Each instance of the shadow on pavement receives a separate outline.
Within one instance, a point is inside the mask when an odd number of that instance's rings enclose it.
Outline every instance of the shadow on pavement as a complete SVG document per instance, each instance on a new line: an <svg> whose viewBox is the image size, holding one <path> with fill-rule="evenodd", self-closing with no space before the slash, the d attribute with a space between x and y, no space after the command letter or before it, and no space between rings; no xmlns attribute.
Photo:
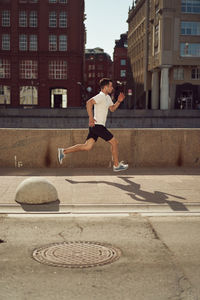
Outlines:
<svg viewBox="0 0 200 300"><path fill-rule="evenodd" d="M23 204L19 203L24 210L28 212L49 212L53 211L51 212L59 211L60 200L58 200L56 201L51 203L43 204L37 204L39 205L33 204Z"/></svg>
<svg viewBox="0 0 200 300"><path fill-rule="evenodd" d="M106 184L110 186L116 187L126 192L132 199L140 202L160 204L168 204L171 208L172 210L177 211L188 211L188 210L184 204L180 202L176 201L170 201L168 200L168 196L172 196L178 199L185 200L185 198L176 195L160 192L162 191L154 191L153 193L146 191L140 189L140 184L138 184L130 180L131 179L135 177L122 177L118 176L118 178L122 179L127 184L112 183L114 182L104 181L77 181L66 179L66 181L72 184L86 183L87 184Z"/></svg>

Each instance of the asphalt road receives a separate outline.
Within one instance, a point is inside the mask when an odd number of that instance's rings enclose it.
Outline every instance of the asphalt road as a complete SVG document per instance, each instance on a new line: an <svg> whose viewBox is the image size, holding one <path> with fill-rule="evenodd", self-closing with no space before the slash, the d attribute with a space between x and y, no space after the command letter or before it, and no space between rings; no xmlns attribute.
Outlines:
<svg viewBox="0 0 200 300"><path fill-rule="evenodd" d="M52 216L24 215L14 216L0 215L0 300L7 300L93 300L200 300L200 217L144 217L140 215L116 216L85 216ZM107 265L82 269L71 269L60 267L52 267L35 261L32 257L33 249L47 244L65 241L94 241L110 244L121 249L122 254L119 260Z"/></svg>

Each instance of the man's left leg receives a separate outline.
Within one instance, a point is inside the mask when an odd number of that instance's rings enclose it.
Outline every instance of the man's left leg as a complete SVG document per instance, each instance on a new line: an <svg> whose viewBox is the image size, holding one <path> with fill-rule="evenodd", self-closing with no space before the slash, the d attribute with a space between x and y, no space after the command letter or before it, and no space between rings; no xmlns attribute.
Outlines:
<svg viewBox="0 0 200 300"><path fill-rule="evenodd" d="M111 145L111 149L113 161L113 171L117 172L119 171L123 171L128 169L128 164L125 164L122 162L119 163L118 145L118 140L114 137L112 139L108 141Z"/></svg>
<svg viewBox="0 0 200 300"><path fill-rule="evenodd" d="M119 165L118 150L118 141L114 136L112 139L108 141L110 143L111 147L112 158L113 160L114 166L118 167L117 166Z"/></svg>

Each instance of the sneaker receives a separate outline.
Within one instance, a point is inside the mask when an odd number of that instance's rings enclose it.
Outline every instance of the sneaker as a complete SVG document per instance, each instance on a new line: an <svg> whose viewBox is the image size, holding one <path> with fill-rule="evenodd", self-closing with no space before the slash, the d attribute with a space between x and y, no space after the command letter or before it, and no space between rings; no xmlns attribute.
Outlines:
<svg viewBox="0 0 200 300"><path fill-rule="evenodd" d="M62 163L62 162L65 156L63 152L64 149L62 148L58 148L58 160L61 165Z"/></svg>
<svg viewBox="0 0 200 300"><path fill-rule="evenodd" d="M113 171L117 172L122 171L124 171L128 169L128 164L124 164L124 163L122 160L117 167L115 166L113 166Z"/></svg>

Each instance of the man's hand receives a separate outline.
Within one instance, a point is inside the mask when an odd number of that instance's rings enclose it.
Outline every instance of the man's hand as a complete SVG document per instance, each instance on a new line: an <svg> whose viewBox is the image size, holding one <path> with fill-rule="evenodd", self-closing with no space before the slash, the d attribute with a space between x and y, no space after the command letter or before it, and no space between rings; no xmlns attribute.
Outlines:
<svg viewBox="0 0 200 300"><path fill-rule="evenodd" d="M118 97L118 100L116 100L120 102L120 103L124 101L125 97L124 93L121 92Z"/></svg>
<svg viewBox="0 0 200 300"><path fill-rule="evenodd" d="M95 125L96 120L92 117L90 117L89 120L89 127L94 127Z"/></svg>
<svg viewBox="0 0 200 300"><path fill-rule="evenodd" d="M117 100L114 105L110 106L109 108L111 112L114 112L124 100L125 98L124 92L123 94L122 91L119 95Z"/></svg>

